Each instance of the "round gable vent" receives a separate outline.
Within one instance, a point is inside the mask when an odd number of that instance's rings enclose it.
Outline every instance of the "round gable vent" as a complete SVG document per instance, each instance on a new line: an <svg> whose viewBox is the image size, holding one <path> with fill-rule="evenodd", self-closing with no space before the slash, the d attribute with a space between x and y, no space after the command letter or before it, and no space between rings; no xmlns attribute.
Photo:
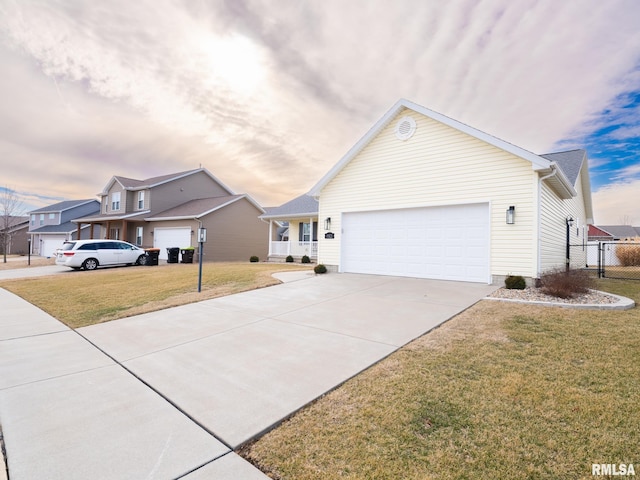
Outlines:
<svg viewBox="0 0 640 480"><path fill-rule="evenodd" d="M395 132L397 138L403 141L407 140L412 137L416 129L416 122L411 116L405 116L400 119L396 125Z"/></svg>

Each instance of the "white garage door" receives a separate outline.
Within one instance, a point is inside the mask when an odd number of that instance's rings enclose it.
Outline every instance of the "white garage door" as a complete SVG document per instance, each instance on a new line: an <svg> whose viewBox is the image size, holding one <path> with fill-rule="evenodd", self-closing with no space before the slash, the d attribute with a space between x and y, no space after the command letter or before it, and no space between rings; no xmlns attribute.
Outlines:
<svg viewBox="0 0 640 480"><path fill-rule="evenodd" d="M40 246L40 256L47 257L51 257L58 248L62 248L64 242L67 236L63 235L42 235L41 238L42 238Z"/></svg>
<svg viewBox="0 0 640 480"><path fill-rule="evenodd" d="M343 272L376 274L489 283L489 204L472 204L451 206L348 213L343 214L343 232L341 250Z"/></svg>
<svg viewBox="0 0 640 480"><path fill-rule="evenodd" d="M166 249L175 247L182 248L191 246L191 227L178 227L174 228L154 228L154 247L160 248L159 259L166 260L168 257Z"/></svg>

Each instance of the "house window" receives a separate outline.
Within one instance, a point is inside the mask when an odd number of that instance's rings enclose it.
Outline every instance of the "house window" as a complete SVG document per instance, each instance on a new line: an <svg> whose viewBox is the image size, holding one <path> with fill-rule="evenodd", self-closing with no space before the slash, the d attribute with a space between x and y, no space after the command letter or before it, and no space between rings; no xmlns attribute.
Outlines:
<svg viewBox="0 0 640 480"><path fill-rule="evenodd" d="M308 223L304 223L300 222L299 225L299 241L304 242L317 241L317 222L313 222L313 224Z"/></svg>
<svg viewBox="0 0 640 480"><path fill-rule="evenodd" d="M45 224L44 223L45 214L44 216L44 214L40 214L39 223L41 225Z"/></svg>
<svg viewBox="0 0 640 480"><path fill-rule="evenodd" d="M30 222L31 226L35 226L35 220L36 216L32 214L31 216L31 220Z"/></svg>
<svg viewBox="0 0 640 480"><path fill-rule="evenodd" d="M49 213L49 220L55 220L55 213Z"/></svg>
<svg viewBox="0 0 640 480"><path fill-rule="evenodd" d="M136 245L138 245L139 246L143 244L143 227L141 226L137 227L136 228Z"/></svg>
<svg viewBox="0 0 640 480"><path fill-rule="evenodd" d="M112 211L115 211L120 210L120 206L121 194L120 192L116 192L112 193Z"/></svg>
<svg viewBox="0 0 640 480"><path fill-rule="evenodd" d="M138 194L138 209L141 210L144 208L144 191L139 191Z"/></svg>

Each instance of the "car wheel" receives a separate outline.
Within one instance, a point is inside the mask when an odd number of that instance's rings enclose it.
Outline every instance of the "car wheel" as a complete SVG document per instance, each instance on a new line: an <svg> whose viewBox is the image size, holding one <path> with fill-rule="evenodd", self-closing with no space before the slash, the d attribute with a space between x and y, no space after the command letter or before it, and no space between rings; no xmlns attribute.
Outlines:
<svg viewBox="0 0 640 480"><path fill-rule="evenodd" d="M147 256L145 255L140 255L137 260L135 264L136 265L144 265L146 264Z"/></svg>
<svg viewBox="0 0 640 480"><path fill-rule="evenodd" d="M86 270L94 270L98 267L99 263L98 263L97 259L91 258L87 259L83 262L83 268Z"/></svg>

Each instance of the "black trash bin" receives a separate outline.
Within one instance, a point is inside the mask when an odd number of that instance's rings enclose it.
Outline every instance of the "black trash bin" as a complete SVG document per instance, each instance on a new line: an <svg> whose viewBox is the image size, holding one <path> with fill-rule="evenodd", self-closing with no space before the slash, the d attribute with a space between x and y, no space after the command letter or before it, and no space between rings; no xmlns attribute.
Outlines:
<svg viewBox="0 0 640 480"><path fill-rule="evenodd" d="M152 266L156 265L156 267L159 263L159 257L160 249L158 248L148 248L150 249L145 249L146 255L145 255L143 264L146 266Z"/></svg>
<svg viewBox="0 0 640 480"><path fill-rule="evenodd" d="M167 248L167 255L168 253L167 263L178 263L179 251L180 251L179 247L170 247L172 248Z"/></svg>
<svg viewBox="0 0 640 480"><path fill-rule="evenodd" d="M181 263L193 263L194 252L194 248L184 248L186 249L181 249L181 257L182 255Z"/></svg>

